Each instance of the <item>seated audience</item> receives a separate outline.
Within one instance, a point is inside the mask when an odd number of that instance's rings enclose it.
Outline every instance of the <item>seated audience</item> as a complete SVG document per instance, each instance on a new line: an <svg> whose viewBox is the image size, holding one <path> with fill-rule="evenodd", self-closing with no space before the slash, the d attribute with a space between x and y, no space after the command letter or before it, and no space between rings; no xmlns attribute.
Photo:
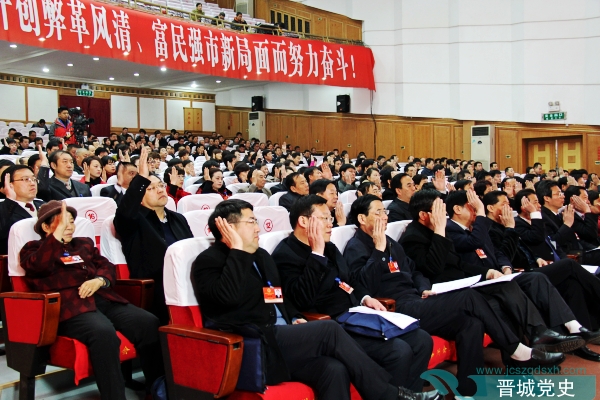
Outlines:
<svg viewBox="0 0 600 400"><path fill-rule="evenodd" d="M163 265L164 257L167 247L177 241L193 237L191 230L184 216L165 208L168 200L167 187L157 176L149 174L147 161L148 151L144 148L140 154L139 173L131 182L121 201L114 218L114 225L123 249L131 277L141 279L155 279L153 306L152 312L159 318L162 325L167 324L169 319L164 297L163 276Z"/></svg>
<svg viewBox="0 0 600 400"><path fill-rule="evenodd" d="M375 184L371 182L367 181L365 181L358 186L356 193L357 197L363 196L367 194L375 195L381 199L382 199L382 193L379 187Z"/></svg>
<svg viewBox="0 0 600 400"><path fill-rule="evenodd" d="M128 189L131 182L138 172L134 164L126 162L119 162L117 169L117 183L111 186L105 187L100 190L100 196L105 197L110 197L116 202L117 206L119 206L127 189Z"/></svg>
<svg viewBox="0 0 600 400"><path fill-rule="evenodd" d="M285 181L284 183L288 190L287 193L280 197L279 201L279 205L285 208L290 211L293 204L299 199L304 196L309 194L309 187L308 183L305 178L301 173L297 172L292 172L285 177Z"/></svg>
<svg viewBox="0 0 600 400"><path fill-rule="evenodd" d="M146 390L148 394L154 381L164 374L164 369L158 333L159 321L155 316L130 304L113 289L116 283L115 266L102 256L91 239L73 237L77 212L63 201L52 201L40 207L34 230L41 236L41 240L29 241L20 252L21 267L26 271L25 279L33 291L58 291L61 296L58 334L75 339L83 343L87 348L99 391L103 400L125 400L125 388L119 356L121 342L116 334L117 330L135 345L146 380ZM81 260L79 264L64 266L63 257L79 256Z"/></svg>
<svg viewBox="0 0 600 400"><path fill-rule="evenodd" d="M267 197L271 197L272 193L269 189L265 187L266 181L265 175L263 171L259 169L251 169L250 185L246 188L242 188L238 190L238 193L264 193Z"/></svg>
<svg viewBox="0 0 600 400"><path fill-rule="evenodd" d="M393 222L412 219L409 210L409 203L416 190L413 180L410 176L404 173L402 173L393 177L391 183L391 188L396 194L396 198L391 202L387 208L389 212L389 222Z"/></svg>
<svg viewBox="0 0 600 400"><path fill-rule="evenodd" d="M348 190L355 190L356 188L355 184L356 180L357 171L355 167L351 164L343 164L339 170L340 177L337 182L337 188L339 193L342 193Z"/></svg>
<svg viewBox="0 0 600 400"><path fill-rule="evenodd" d="M191 194L183 189L183 185L185 174L183 169L178 167L172 166L171 168L166 170L163 177L163 181L167 186L167 193L175 202L176 205L181 198L187 196Z"/></svg>
<svg viewBox="0 0 600 400"><path fill-rule="evenodd" d="M206 327L236 329L242 324L252 324L266 340L265 359L265 379L267 385L295 380L309 385L320 399L331 400L350 400L350 383L354 384L364 400L417 399L437 399L438 395L434 392L417 394L389 383L392 377L371 359L357 343L334 321L317 321L308 323L296 309L284 289L282 301L275 303L265 303L264 289L270 287L281 290L282 283L276 266L270 255L258 246L259 227L251 204L240 200L229 200L218 204L209 220L209 227L216 240L216 244L201 253L193 263L192 272L198 302L201 306Z"/></svg>
<svg viewBox="0 0 600 400"><path fill-rule="evenodd" d="M89 187L83 183L71 179L74 164L72 156L65 151L59 150L49 155L49 161L44 152L40 149L39 154L41 162L38 174L38 197L44 201L57 200L61 200L72 197L91 197L91 193ZM51 169L54 174L51 178L49 175Z"/></svg>
<svg viewBox="0 0 600 400"><path fill-rule="evenodd" d="M104 178L106 175L101 166L101 159L95 156L86 157L82 162L83 170L83 176L80 180L80 182L85 184L90 188L98 184L105 184L106 182Z"/></svg>
<svg viewBox="0 0 600 400"><path fill-rule="evenodd" d="M334 182L326 179L321 179L314 182L310 185L309 192L311 194L318 195L326 200L326 204L330 212L330 214L333 219L333 226L336 227L346 225L346 217L343 204L338 198L338 194Z"/></svg>
<svg viewBox="0 0 600 400"><path fill-rule="evenodd" d="M311 194L300 199L291 207L290 220L294 232L280 243L273 253L273 258L281 276L284 293L298 308L301 312L315 312L329 315L333 320L350 308L360 305L385 312L385 307L377 300L369 296L369 292L362 284L351 277L346 262L334 244L329 241L333 225L330 208L324 198ZM419 377L427 368L433 346L431 337L420 328L401 336L385 341L357 334L348 333L364 349L367 354L392 376L391 383L397 386L403 386L414 391L422 391L424 381ZM351 286L354 290L350 293L341 289L339 284L340 280ZM311 185L311 189L322 181L329 182L334 193L337 192L332 182L320 179Z"/></svg>
<svg viewBox="0 0 600 400"><path fill-rule="evenodd" d="M208 170L204 169L204 181L201 185L197 191L197 194L218 193L225 201L233 194L225 186L223 180L223 173L219 168L213 167Z"/></svg>

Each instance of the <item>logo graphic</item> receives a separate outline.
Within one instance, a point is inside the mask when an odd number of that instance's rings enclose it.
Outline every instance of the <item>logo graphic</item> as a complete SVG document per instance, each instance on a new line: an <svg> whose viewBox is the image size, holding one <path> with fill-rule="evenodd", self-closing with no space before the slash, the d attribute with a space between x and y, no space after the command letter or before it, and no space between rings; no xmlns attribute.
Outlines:
<svg viewBox="0 0 600 400"><path fill-rule="evenodd" d="M264 222L263 226L265 231L268 232L270 232L273 228L273 223L270 219L266 219Z"/></svg>
<svg viewBox="0 0 600 400"><path fill-rule="evenodd" d="M209 205L205 204L204 203L201 207L201 210L206 210L210 209Z"/></svg>
<svg viewBox="0 0 600 400"><path fill-rule="evenodd" d="M211 234L210 227L209 229L208 223L205 227L204 232L205 230L205 235L208 236Z"/></svg>
<svg viewBox="0 0 600 400"><path fill-rule="evenodd" d="M91 221L93 223L95 223L98 219L97 213L95 211L91 210L87 210L85 213L85 217Z"/></svg>

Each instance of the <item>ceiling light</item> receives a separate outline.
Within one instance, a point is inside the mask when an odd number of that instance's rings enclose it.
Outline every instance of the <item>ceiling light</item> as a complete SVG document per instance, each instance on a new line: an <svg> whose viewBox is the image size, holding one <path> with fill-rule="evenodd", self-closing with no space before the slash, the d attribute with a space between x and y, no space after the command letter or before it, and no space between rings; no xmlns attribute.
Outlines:
<svg viewBox="0 0 600 400"><path fill-rule="evenodd" d="M46 67L45 66L42 70L43 72L48 73L49 71L50 70Z"/></svg>
<svg viewBox="0 0 600 400"><path fill-rule="evenodd" d="M163 58L161 58L160 61L163 62L166 60Z"/></svg>
<svg viewBox="0 0 600 400"><path fill-rule="evenodd" d="M43 38L39 38L39 41L44 42L46 39L42 37Z"/></svg>
<svg viewBox="0 0 600 400"><path fill-rule="evenodd" d="M99 61L99 58L98 57L94 57L93 60L95 61Z"/></svg>
<svg viewBox="0 0 600 400"><path fill-rule="evenodd" d="M165 67L161 67L161 71L163 71L163 72L167 70L167 68Z"/></svg>
<svg viewBox="0 0 600 400"><path fill-rule="evenodd" d="M128 56L129 54L129 52L124 52L123 54L124 56Z"/></svg>
<svg viewBox="0 0 600 400"><path fill-rule="evenodd" d="M67 66L69 67L73 67L73 64L72 63L68 63Z"/></svg>
<svg viewBox="0 0 600 400"><path fill-rule="evenodd" d="M137 77L139 76L139 73L134 73L134 76Z"/></svg>
<svg viewBox="0 0 600 400"><path fill-rule="evenodd" d="M196 88L197 86L197 84L196 83L192 83L191 86L192 88Z"/></svg>
<svg viewBox="0 0 600 400"><path fill-rule="evenodd" d="M257 74L262 74L262 72L257 72Z"/></svg>
<svg viewBox="0 0 600 400"><path fill-rule="evenodd" d="M221 80L216 80L216 83L221 83Z"/></svg>
<svg viewBox="0 0 600 400"><path fill-rule="evenodd" d="M8 47L13 48L17 48L17 45L16 44L12 44Z"/></svg>
<svg viewBox="0 0 600 400"><path fill-rule="evenodd" d="M89 45L85 45L84 47L85 49L89 49L91 47Z"/></svg>
<svg viewBox="0 0 600 400"><path fill-rule="evenodd" d="M194 63L193 65L192 63L192 67L196 67L198 65Z"/></svg>
<svg viewBox="0 0 600 400"><path fill-rule="evenodd" d="M246 75L242 78L247 79L247 75Z"/></svg>
<svg viewBox="0 0 600 400"><path fill-rule="evenodd" d="M114 79L114 77L109 77L109 80L113 81Z"/></svg>

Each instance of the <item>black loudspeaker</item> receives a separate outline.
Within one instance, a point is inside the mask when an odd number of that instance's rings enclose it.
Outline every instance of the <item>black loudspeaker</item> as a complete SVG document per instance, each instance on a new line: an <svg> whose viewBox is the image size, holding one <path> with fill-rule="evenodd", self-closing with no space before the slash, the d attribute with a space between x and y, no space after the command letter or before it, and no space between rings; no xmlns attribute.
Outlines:
<svg viewBox="0 0 600 400"><path fill-rule="evenodd" d="M348 95L339 95L337 96L336 107L336 111L340 113L346 113L350 112L350 96Z"/></svg>
<svg viewBox="0 0 600 400"><path fill-rule="evenodd" d="M252 111L262 111L264 110L263 105L264 98L261 96L253 96L251 100L252 100Z"/></svg>

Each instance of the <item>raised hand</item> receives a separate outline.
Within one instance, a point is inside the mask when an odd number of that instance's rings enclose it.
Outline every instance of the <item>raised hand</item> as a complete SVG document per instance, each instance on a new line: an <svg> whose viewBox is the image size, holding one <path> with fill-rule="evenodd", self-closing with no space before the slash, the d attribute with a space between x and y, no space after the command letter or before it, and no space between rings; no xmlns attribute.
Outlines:
<svg viewBox="0 0 600 400"><path fill-rule="evenodd" d="M576 211L580 212L581 213L588 213L592 210L590 210L590 206L579 196L572 196L571 199L571 203Z"/></svg>
<svg viewBox="0 0 600 400"><path fill-rule="evenodd" d="M148 151L144 146L141 150L139 161L138 171L139 175L148 178L149 176L148 155Z"/></svg>
<svg viewBox="0 0 600 400"><path fill-rule="evenodd" d="M502 225L506 227L507 228L514 228L515 226L515 220L512 212L512 208L508 205L504 205L502 208L502 212L500 216L501 221Z"/></svg>
<svg viewBox="0 0 600 400"><path fill-rule="evenodd" d="M170 171L169 175L170 179L170 183L171 185L181 187L182 183L181 181L180 183L179 175L175 166L173 166Z"/></svg>
<svg viewBox="0 0 600 400"><path fill-rule="evenodd" d="M441 198L437 198L433 203L431 212L429 212L430 219L431 225L432 223L434 232L437 234L445 237L445 231L447 219L446 218L446 210L444 202Z"/></svg>
<svg viewBox="0 0 600 400"><path fill-rule="evenodd" d="M57 240L62 242L63 238L64 231L66 230L70 223L70 219L71 215L68 211L66 202L63 199L61 207L61 212L58 217L59 221L58 225L53 233L54 236Z"/></svg>
<svg viewBox="0 0 600 400"><path fill-rule="evenodd" d="M338 224L338 226L342 226L346 225L346 216L344 212L344 209L343 204L339 199L336 204L335 210L336 220Z"/></svg>
<svg viewBox="0 0 600 400"><path fill-rule="evenodd" d="M527 212L530 213L537 211L539 211L536 207L527 197L523 197L521 203L521 208L522 210Z"/></svg>
<svg viewBox="0 0 600 400"><path fill-rule="evenodd" d="M45 153L42 149L42 145L38 145L38 152L42 166L49 166L48 158L47 157Z"/></svg>
<svg viewBox="0 0 600 400"><path fill-rule="evenodd" d="M91 175L90 174L90 169L88 164L84 162L82 165L83 166L83 170L85 178L85 182L90 182Z"/></svg>
<svg viewBox="0 0 600 400"><path fill-rule="evenodd" d="M312 251L323 256L325 248L325 243L322 230L322 224L320 220L314 216L310 216L308 222L307 231L308 241Z"/></svg>
<svg viewBox="0 0 600 400"><path fill-rule="evenodd" d="M433 176L432 182L437 190L441 192L445 192L446 188L446 185L445 174L444 170L438 170L437 172L436 170L434 177Z"/></svg>
<svg viewBox="0 0 600 400"><path fill-rule="evenodd" d="M217 227L222 236L222 242L226 245L231 249L243 250L243 241L239 235L227 221L227 220L220 217L217 217L215 221Z"/></svg>
<svg viewBox="0 0 600 400"><path fill-rule="evenodd" d="M468 203L474 208L478 216L485 216L485 208L481 200L477 195L473 189L472 188L467 191L467 193Z"/></svg>
<svg viewBox="0 0 600 400"><path fill-rule="evenodd" d="M5 176L3 191L7 199L14 200L16 200L16 193L12 184L10 181L11 180L10 175L8 172Z"/></svg>
<svg viewBox="0 0 600 400"><path fill-rule="evenodd" d="M574 211L573 205L569 204L565 208L562 213L563 223L569 227L573 226L574 220Z"/></svg>
<svg viewBox="0 0 600 400"><path fill-rule="evenodd" d="M325 162L321 164L321 168L322 174L323 179L333 180L333 175L330 168L328 163Z"/></svg>

